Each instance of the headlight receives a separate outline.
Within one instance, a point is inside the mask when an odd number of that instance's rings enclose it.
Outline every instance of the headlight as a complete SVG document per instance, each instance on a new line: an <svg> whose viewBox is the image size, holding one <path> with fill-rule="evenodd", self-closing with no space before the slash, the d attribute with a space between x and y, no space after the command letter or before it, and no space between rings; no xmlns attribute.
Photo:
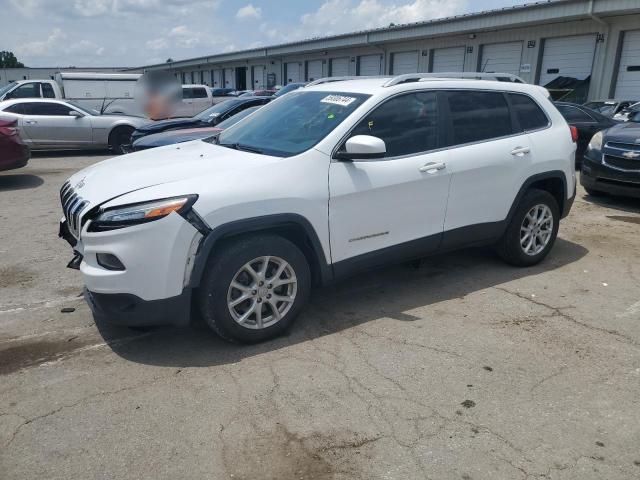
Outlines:
<svg viewBox="0 0 640 480"><path fill-rule="evenodd" d="M602 132L597 132L592 138L589 143L588 145L588 149L591 150L601 151L602 149L603 136Z"/></svg>
<svg viewBox="0 0 640 480"><path fill-rule="evenodd" d="M110 208L98 211L89 228L89 231L101 231L112 230L154 221L165 217L173 212L180 214L186 212L194 204L198 197L197 195L187 195L180 197L176 197Z"/></svg>

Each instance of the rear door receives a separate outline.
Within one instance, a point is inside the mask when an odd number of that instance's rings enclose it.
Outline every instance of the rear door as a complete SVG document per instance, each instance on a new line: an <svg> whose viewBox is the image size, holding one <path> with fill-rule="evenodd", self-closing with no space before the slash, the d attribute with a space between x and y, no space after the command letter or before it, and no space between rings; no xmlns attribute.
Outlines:
<svg viewBox="0 0 640 480"><path fill-rule="evenodd" d="M81 112L81 118L69 115L73 108L62 103L49 103L35 101L23 103L24 113L22 120L24 132L30 137L35 148L81 148L91 146L93 140L91 117Z"/></svg>
<svg viewBox="0 0 640 480"><path fill-rule="evenodd" d="M447 142L451 155L448 166L452 179L443 237L447 248L472 240L481 240L492 237L501 227L496 223L504 220L522 183L522 172L528 170L522 166L532 163L531 141L525 132L517 133L511 117L506 95L498 91L466 90L446 91L447 102L448 130Z"/></svg>
<svg viewBox="0 0 640 480"><path fill-rule="evenodd" d="M174 107L174 116L181 117L190 117L194 115L193 96L192 90L190 87L186 87L182 86L182 101Z"/></svg>

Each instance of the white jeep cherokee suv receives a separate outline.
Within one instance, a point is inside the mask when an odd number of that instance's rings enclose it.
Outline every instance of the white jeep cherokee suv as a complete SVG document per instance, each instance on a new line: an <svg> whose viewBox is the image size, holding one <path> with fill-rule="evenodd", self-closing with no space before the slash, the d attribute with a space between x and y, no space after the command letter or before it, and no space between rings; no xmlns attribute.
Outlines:
<svg viewBox="0 0 640 480"><path fill-rule="evenodd" d="M495 81L440 79L400 76L327 82L297 90L269 104L219 135L218 140L196 141L130 154L98 163L73 175L61 188L64 217L59 231L77 253L69 266L79 268L86 284L86 297L96 317L132 326L189 323L193 303L207 323L224 338L247 342L262 341L283 332L300 312L313 284L324 284L365 269L473 245L494 245L506 262L525 267L545 259L556 238L560 219L568 214L575 196L574 143L568 125L540 86Z"/></svg>

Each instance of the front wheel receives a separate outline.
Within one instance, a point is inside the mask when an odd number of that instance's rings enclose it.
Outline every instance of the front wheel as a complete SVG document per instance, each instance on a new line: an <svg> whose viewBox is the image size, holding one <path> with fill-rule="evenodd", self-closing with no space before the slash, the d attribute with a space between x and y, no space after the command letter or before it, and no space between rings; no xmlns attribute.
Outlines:
<svg viewBox="0 0 640 480"><path fill-rule="evenodd" d="M210 259L198 293L199 308L206 323L224 339L246 343L254 343L264 341L283 333L291 324L300 312L308 298L311 282L310 269L305 256L295 244L282 237L269 234L258 234L227 241Z"/></svg>
<svg viewBox="0 0 640 480"><path fill-rule="evenodd" d="M554 244L558 232L560 215L558 205L555 199L549 192L536 189L532 189L526 192L510 222L505 233L497 246L498 254L507 262L516 266L531 266L537 264L545 258Z"/></svg>
<svg viewBox="0 0 640 480"><path fill-rule="evenodd" d="M109 136L109 146L114 152L118 154L122 154L126 153L125 147L131 143L131 136L134 131L133 127L116 127Z"/></svg>

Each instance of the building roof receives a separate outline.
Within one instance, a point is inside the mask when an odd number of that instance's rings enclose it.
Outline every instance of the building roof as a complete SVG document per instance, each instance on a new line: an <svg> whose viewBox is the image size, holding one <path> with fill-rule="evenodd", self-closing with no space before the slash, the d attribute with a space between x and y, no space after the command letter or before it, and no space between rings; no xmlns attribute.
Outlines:
<svg viewBox="0 0 640 480"><path fill-rule="evenodd" d="M135 69L176 68L197 66L204 63L218 63L273 56L278 56L371 44L397 42L417 38L434 37L472 32L477 32L521 25L562 22L573 19L590 18L594 15L610 15L640 12L640 3L636 0L546 0L525 4L405 24L395 25L320 37L225 53L221 53L164 63L142 66Z"/></svg>

